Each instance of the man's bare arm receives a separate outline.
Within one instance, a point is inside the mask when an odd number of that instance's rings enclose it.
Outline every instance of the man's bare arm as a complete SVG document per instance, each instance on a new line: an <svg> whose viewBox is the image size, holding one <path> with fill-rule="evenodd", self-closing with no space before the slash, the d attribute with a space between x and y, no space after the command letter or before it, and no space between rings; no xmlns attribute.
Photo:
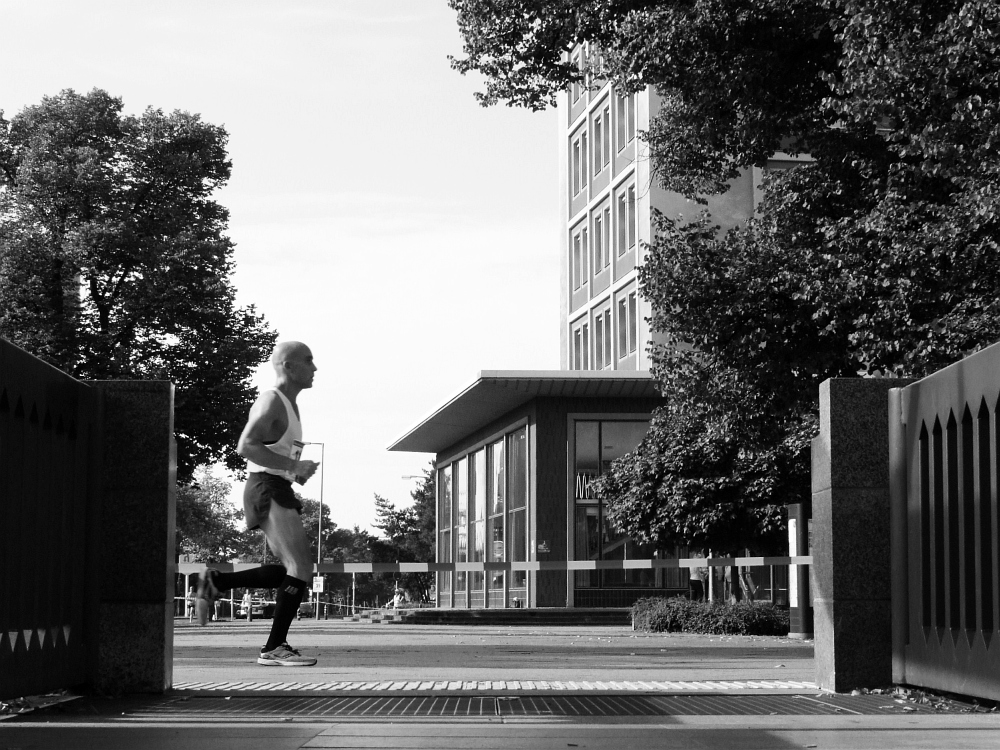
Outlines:
<svg viewBox="0 0 1000 750"><path fill-rule="evenodd" d="M239 439L237 450L240 455L257 465L274 470L290 472L304 481L316 473L319 463L311 461L297 461L270 450L265 443L277 441L287 427L287 420L281 400L274 393L265 393L257 401L251 409L248 421Z"/></svg>

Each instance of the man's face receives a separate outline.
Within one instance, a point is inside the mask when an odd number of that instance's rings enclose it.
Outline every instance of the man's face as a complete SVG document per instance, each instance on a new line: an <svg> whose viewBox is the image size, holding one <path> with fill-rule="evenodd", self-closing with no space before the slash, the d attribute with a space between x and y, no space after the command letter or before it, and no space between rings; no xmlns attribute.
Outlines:
<svg viewBox="0 0 1000 750"><path fill-rule="evenodd" d="M307 347L302 347L292 351L285 359L284 364L290 381L303 388L311 388L313 383L314 375L318 368L314 364L312 352Z"/></svg>

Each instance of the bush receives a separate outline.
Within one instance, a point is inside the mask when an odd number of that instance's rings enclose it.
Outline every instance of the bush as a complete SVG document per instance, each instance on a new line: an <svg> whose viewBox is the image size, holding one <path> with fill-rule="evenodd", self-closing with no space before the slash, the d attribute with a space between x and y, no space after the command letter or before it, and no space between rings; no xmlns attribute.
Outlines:
<svg viewBox="0 0 1000 750"><path fill-rule="evenodd" d="M755 602L743 601L731 604L693 601L681 596L669 598L648 598L637 601L630 610L634 629L655 632L687 632L708 634L763 635L787 635L789 628L789 616L787 611L778 608L768 602Z"/></svg>

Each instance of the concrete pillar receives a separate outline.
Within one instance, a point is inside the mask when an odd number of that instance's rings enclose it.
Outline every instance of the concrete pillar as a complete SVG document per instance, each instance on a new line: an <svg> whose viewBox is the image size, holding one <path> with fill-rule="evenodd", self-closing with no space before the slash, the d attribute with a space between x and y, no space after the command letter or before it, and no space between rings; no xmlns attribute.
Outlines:
<svg viewBox="0 0 1000 750"><path fill-rule="evenodd" d="M91 615L91 686L100 692L113 694L162 691L172 685L173 606L175 563L175 501L176 455L173 434L173 385L168 382L130 381L102 381L89 383L102 393L104 429L98 445L102 473L95 492L96 506L92 521L94 547L91 556L97 568L98 585Z"/></svg>
<svg viewBox="0 0 1000 750"><path fill-rule="evenodd" d="M911 382L898 379L829 379L820 385L820 434L812 443L813 568L812 575L817 683L824 688L839 691L892 684L891 579L888 417L888 390Z"/></svg>

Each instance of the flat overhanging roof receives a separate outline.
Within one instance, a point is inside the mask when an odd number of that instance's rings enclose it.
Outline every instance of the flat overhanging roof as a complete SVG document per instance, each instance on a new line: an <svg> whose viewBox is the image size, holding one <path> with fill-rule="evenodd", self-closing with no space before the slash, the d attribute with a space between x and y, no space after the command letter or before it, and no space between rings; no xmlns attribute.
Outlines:
<svg viewBox="0 0 1000 750"><path fill-rule="evenodd" d="M643 371L481 371L474 382L389 446L389 451L437 453L512 410L538 397L595 398L655 398L659 396L649 372Z"/></svg>

